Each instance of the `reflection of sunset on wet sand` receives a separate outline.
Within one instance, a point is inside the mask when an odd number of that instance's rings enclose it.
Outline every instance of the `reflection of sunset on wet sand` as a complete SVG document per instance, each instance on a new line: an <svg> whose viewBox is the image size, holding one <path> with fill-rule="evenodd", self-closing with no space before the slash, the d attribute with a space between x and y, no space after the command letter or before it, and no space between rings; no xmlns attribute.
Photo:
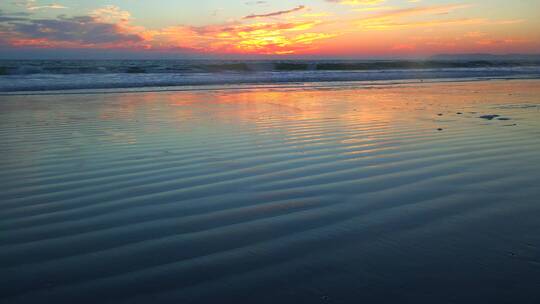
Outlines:
<svg viewBox="0 0 540 304"><path fill-rule="evenodd" d="M102 117L116 121L121 120L133 121L140 120L153 127L158 126L165 121L170 124L184 127L218 123L226 125L235 125L239 128L263 127L274 125L274 129L286 131L288 126L312 123L316 127L321 123L327 123L336 127L351 128L381 124L391 127L405 123L414 128L430 128L455 123L479 123L481 120L463 118L476 118L470 112L486 104L507 103L509 96L522 98L527 102L534 99L539 90L534 81L511 82L497 81L494 82L460 83L423 85L418 84L400 85L389 88L384 86L369 86L364 89L351 89L350 85L342 88L325 87L310 89L287 88L238 90L233 93L226 90L221 90L151 93L137 95L127 94L119 94L108 97L111 101L102 111Z"/></svg>
<svg viewBox="0 0 540 304"><path fill-rule="evenodd" d="M97 303L104 299L118 303L219 303L224 299L232 303L353 303L355 298L376 304L381 297L395 303L407 298L416 303L471 303L481 298L491 303L531 303L537 293L539 272L537 262L540 162L540 84L536 80L356 86L352 84L289 88L214 89L174 92L0 96L1 183L0 242L0 293L11 303L35 303L45 298L49 303ZM492 285L505 285L506 293L493 294Z"/></svg>

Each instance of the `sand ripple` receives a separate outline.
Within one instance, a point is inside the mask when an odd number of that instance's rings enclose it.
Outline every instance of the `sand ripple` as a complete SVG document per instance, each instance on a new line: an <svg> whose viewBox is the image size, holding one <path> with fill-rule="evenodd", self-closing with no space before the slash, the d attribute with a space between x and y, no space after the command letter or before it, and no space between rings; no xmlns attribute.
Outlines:
<svg viewBox="0 0 540 304"><path fill-rule="evenodd" d="M202 303L231 302L350 303L351 299L405 298L420 302L431 300L434 294L447 294L450 302L472 301L476 295L492 297L488 287L493 283L508 284L508 293L492 300L510 298L524 304L537 289L540 272L539 231L540 127L537 107L540 88L535 81L460 84L438 84L372 89L302 89L55 96L0 96L0 151L4 156L0 161L0 271L0 295L11 303L35 303L47 299L47 303ZM494 111L513 120L513 129L505 121L477 119ZM464 289L477 283L475 293L450 291ZM508 93L529 89L509 99Z"/></svg>

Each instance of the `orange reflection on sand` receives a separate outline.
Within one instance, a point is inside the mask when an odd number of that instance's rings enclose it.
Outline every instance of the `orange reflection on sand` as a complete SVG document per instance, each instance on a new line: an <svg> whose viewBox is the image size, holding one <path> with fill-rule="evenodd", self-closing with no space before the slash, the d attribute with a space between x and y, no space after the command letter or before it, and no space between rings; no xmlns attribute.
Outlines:
<svg viewBox="0 0 540 304"><path fill-rule="evenodd" d="M509 92L516 92L512 98L521 97L515 102L533 102L535 94L540 93L540 88L527 82L498 81L494 82L404 85L368 88L324 89L319 88L283 89L270 89L228 90L124 94L118 94L113 104L103 105L103 119L120 120L145 121L145 128L157 128L166 122L171 123L167 127L187 129L207 125L228 125L237 128L255 128L262 133L274 132L278 130L295 137L319 136L317 126L326 126L354 134L371 134L368 136L383 136L400 128L421 128L432 130L444 125L457 122L460 118L456 113L468 114L487 104L507 102ZM357 139L351 137L346 139L350 145Z"/></svg>

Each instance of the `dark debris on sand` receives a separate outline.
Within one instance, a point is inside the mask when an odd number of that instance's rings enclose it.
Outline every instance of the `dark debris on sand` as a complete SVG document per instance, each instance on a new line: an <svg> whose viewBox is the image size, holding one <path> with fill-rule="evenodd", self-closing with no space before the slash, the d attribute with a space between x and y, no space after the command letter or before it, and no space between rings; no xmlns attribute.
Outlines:
<svg viewBox="0 0 540 304"><path fill-rule="evenodd" d="M512 119L507 117L502 117L499 115L492 114L488 115L483 115L478 118L489 120L491 120L489 121L496 119L500 121L509 121Z"/></svg>
<svg viewBox="0 0 540 304"><path fill-rule="evenodd" d="M500 117L500 115L495 115L491 114L493 115L483 115L478 118L489 120L492 120L496 118Z"/></svg>

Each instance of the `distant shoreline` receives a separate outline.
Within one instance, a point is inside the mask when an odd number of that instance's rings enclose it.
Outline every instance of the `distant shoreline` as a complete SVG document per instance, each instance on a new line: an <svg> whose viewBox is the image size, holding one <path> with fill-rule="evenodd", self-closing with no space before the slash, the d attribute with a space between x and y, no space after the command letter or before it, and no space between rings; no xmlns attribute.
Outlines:
<svg viewBox="0 0 540 304"><path fill-rule="evenodd" d="M504 78L471 78L449 79L410 79L386 81L359 81L319 82L296 83L250 84L208 85L180 86L156 87L113 88L95 89L52 90L42 91L26 91L0 92L0 96L18 96L63 95L86 95L119 94L154 93L202 91L244 91L265 89L274 90L330 89L357 89L386 88L402 86L418 86L451 83L490 82L499 81L503 82L514 81L529 81L536 82L540 81L540 75L534 77Z"/></svg>

